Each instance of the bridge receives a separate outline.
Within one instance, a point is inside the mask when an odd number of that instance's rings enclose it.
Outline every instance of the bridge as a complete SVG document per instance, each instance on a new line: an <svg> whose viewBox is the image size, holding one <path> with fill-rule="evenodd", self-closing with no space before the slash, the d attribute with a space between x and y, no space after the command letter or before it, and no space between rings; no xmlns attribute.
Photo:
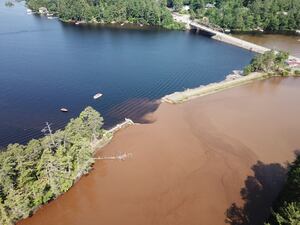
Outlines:
<svg viewBox="0 0 300 225"><path fill-rule="evenodd" d="M191 30L195 30L195 31L206 35L211 37L213 39L232 45L248 50L254 52L262 54L266 52L272 50L270 49L262 46L246 41L234 37L228 34L221 32L202 24L195 22L197 21L191 20L189 15L184 15L174 12L172 12L173 19L178 22L185 24L186 28L186 29ZM300 58L295 57L290 55L289 60L293 60L299 63L300 62Z"/></svg>
<svg viewBox="0 0 300 225"><path fill-rule="evenodd" d="M259 53L263 53L270 50L270 49L257 45L253 43L242 40L221 32L209 27L196 22L197 21L191 20L189 15L182 15L175 12L172 13L172 14L175 21L185 24L186 28L190 30L194 30L197 32L199 32L209 36L214 39L220 41L236 46L242 48L247 49L247 50Z"/></svg>

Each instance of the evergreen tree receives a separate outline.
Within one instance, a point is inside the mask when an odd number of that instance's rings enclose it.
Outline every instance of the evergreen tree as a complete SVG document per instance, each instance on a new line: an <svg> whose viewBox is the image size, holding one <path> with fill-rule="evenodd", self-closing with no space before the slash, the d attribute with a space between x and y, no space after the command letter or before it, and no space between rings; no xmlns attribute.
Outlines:
<svg viewBox="0 0 300 225"><path fill-rule="evenodd" d="M69 189L77 178L89 171L93 162L93 151L91 142L102 136L102 131L103 119L98 112L89 107L82 112L78 118L71 120L64 130L59 130L54 133L49 131L49 126L45 137L38 140L32 140L26 145L12 144L7 147L6 151L0 152L0 225L9 225L14 223L20 219L28 217L37 207L48 202Z"/></svg>
<svg viewBox="0 0 300 225"><path fill-rule="evenodd" d="M84 21L88 22L95 21L107 23L114 21L117 22L123 22L127 21L131 22L157 26L162 26L166 28L175 28L180 29L184 26L173 21L171 14L166 8L167 0L113 0L115 1L107 0L36 0L26 0L28 6L36 11L41 7L45 7L53 13L57 14L63 21ZM178 10L183 6L183 0L173 0L172 5Z"/></svg>

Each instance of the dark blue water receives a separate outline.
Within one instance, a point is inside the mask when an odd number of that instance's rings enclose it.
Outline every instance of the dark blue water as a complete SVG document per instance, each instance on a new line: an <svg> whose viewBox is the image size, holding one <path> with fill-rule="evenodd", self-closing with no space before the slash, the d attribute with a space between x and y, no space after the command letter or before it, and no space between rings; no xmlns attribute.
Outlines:
<svg viewBox="0 0 300 225"><path fill-rule="evenodd" d="M240 69L249 62L253 54L244 50L218 42L202 36L186 32L154 30L121 29L97 27L82 27L63 24L56 20L50 20L45 17L27 15L24 4L17 4L12 9L4 6L5 1L0 0L0 147L12 142L24 143L30 139L41 135L40 131L46 121L51 122L54 129L63 127L70 118L76 116L88 105L92 106L102 114L108 128L126 117L139 121L140 117L147 112L154 110L157 106L153 101L173 92L221 80L234 69ZM98 101L93 100L93 95L100 91L104 96ZM58 110L62 107L67 107L71 112L63 114Z"/></svg>

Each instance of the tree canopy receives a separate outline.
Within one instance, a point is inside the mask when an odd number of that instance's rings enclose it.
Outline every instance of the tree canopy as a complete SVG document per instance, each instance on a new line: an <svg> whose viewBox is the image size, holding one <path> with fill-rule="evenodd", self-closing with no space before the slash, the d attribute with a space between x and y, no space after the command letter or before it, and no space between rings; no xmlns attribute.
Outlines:
<svg viewBox="0 0 300 225"><path fill-rule="evenodd" d="M277 200L274 205L273 210L272 216L270 217L268 225L300 225L300 156L298 156L296 160L290 167L286 183Z"/></svg>
<svg viewBox="0 0 300 225"><path fill-rule="evenodd" d="M50 12L55 13L63 20L66 21L70 20L77 21L96 22L109 23L114 21L120 23L128 21L128 22L137 23L155 26L161 26L165 28L171 28L178 29L183 27L179 24L174 22L171 13L166 9L167 1L163 0L88 0L26 0L28 6L37 12L40 7L46 7Z"/></svg>
<svg viewBox="0 0 300 225"><path fill-rule="evenodd" d="M196 18L201 19L207 18L211 24L216 24L223 28L241 31L266 30L267 31L294 31L300 28L300 0L184 0L169 0L171 5L181 5L176 2L184 3L190 5L192 15L196 16Z"/></svg>
<svg viewBox="0 0 300 225"><path fill-rule="evenodd" d="M94 152L90 144L96 139L101 138L103 120L99 113L90 107L87 107L80 115L79 117L70 121L64 130L59 130L54 133L47 127L43 130L46 136L37 140L31 140L27 145L13 144L9 145L6 150L0 153L0 224L5 225L10 225L21 219L29 216L35 209L67 191L80 176L88 172L94 161L92 156Z"/></svg>
<svg viewBox="0 0 300 225"><path fill-rule="evenodd" d="M289 58L289 54L281 51L277 53L275 51L271 50L272 51L268 51L263 54L259 54L254 57L251 61L251 63L244 68L244 74L247 75L252 72L267 72L265 73L274 72L279 72L281 73L287 67L286 62Z"/></svg>

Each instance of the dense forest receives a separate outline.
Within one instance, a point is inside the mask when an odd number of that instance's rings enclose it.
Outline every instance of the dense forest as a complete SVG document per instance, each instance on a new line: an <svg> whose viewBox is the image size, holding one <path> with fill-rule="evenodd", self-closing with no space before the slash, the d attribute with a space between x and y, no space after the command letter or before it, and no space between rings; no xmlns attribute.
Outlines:
<svg viewBox="0 0 300 225"><path fill-rule="evenodd" d="M180 11L183 5L185 4L190 6L190 13L192 16L201 20L205 23L209 23L218 25L223 28L239 31L245 31L262 30L274 32L275 31L292 31L300 29L300 0L168 0L168 4L176 10Z"/></svg>
<svg viewBox="0 0 300 225"><path fill-rule="evenodd" d="M103 135L102 128L103 120L99 113L88 106L80 115L79 117L70 121L64 130L60 130L52 133L50 126L46 126L43 130L46 136L38 140L32 140L26 145L13 144L8 146L5 151L0 152L0 225L10 225L23 218L25 218L32 214L39 206L48 202L69 189L80 176L88 172L93 162L93 152L92 143Z"/></svg>
<svg viewBox="0 0 300 225"><path fill-rule="evenodd" d="M270 217L268 225L300 225L300 156L298 156L296 160L290 167L286 184L280 194L278 199L273 208L273 212L271 217Z"/></svg>
<svg viewBox="0 0 300 225"><path fill-rule="evenodd" d="M56 14L64 21L70 21L68 20L76 21L97 22L108 23L115 22L120 23L127 22L143 24L155 26L160 26L171 29L180 29L184 26L173 21L172 15L166 7L167 4L165 0L26 0L28 6L37 12L40 7L46 7L51 12Z"/></svg>
<svg viewBox="0 0 300 225"><path fill-rule="evenodd" d="M104 23L117 22L128 22L159 26L172 29L181 29L182 25L175 23L167 7L173 8L177 11L182 11L184 5L188 5L190 8L189 12L193 18L198 18L202 23L217 25L222 28L237 31L254 31L261 30L273 32L284 31L294 31L300 29L300 0L112 0L26 0L28 6L36 11L41 7L46 7L49 11L57 14L62 20L66 21L70 20L77 21L100 22Z"/></svg>

